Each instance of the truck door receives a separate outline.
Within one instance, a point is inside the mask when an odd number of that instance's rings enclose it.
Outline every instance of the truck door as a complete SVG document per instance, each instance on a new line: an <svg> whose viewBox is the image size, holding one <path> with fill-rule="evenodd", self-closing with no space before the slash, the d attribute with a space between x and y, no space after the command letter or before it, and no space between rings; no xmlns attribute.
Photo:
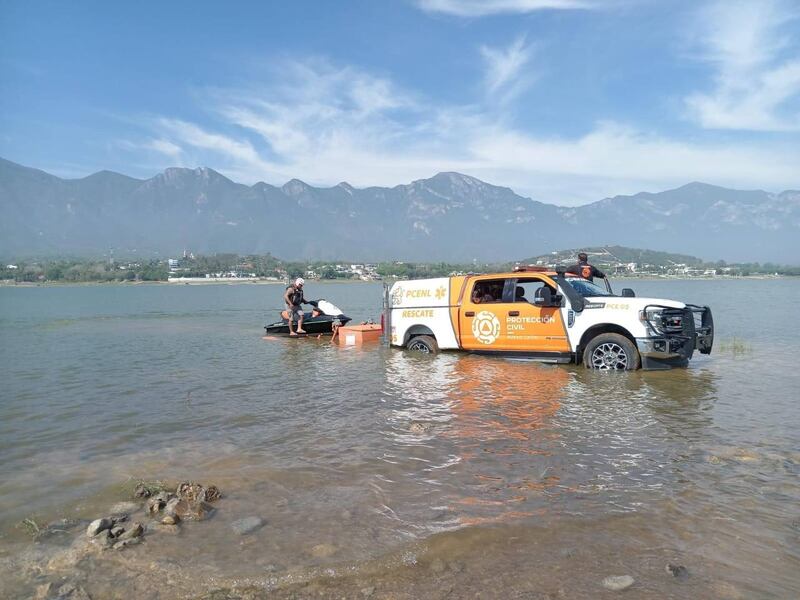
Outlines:
<svg viewBox="0 0 800 600"><path fill-rule="evenodd" d="M500 279L493 278L477 279L473 281L462 303L459 321L462 347L469 350L495 352L505 352L547 359L569 359L570 349L559 306L544 307L534 304L538 288L549 287L555 291L555 284L542 276L531 276ZM503 293L499 300L490 299L492 295L480 296L488 286L497 291L502 280Z"/></svg>
<svg viewBox="0 0 800 600"><path fill-rule="evenodd" d="M499 349L501 333L503 296L505 292L506 279L489 276L468 278L459 310L459 337L461 348L469 350L483 350L490 351Z"/></svg>
<svg viewBox="0 0 800 600"><path fill-rule="evenodd" d="M512 281L508 304L504 304L507 340L504 344L508 350L523 352L544 358L570 358L570 347L560 306L544 306L535 304L537 296L551 296L557 293L556 283L545 276L537 275L529 275Z"/></svg>

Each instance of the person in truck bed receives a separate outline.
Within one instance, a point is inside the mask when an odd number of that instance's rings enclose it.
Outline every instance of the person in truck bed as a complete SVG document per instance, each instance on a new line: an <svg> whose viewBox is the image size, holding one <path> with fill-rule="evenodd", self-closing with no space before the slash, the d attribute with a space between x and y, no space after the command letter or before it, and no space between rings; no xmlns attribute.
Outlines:
<svg viewBox="0 0 800 600"><path fill-rule="evenodd" d="M570 266L565 272L575 274L593 283L594 276L605 280L606 275L594 266L588 263L588 255L582 252L578 254L578 260L577 264Z"/></svg>

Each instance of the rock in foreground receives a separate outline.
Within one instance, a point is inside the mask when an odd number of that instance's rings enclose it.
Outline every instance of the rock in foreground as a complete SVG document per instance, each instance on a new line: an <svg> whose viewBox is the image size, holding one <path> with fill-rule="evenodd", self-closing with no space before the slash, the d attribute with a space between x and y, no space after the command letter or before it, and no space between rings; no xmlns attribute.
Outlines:
<svg viewBox="0 0 800 600"><path fill-rule="evenodd" d="M622 591L632 586L635 581L633 577L626 575L621 576L610 576L605 578L602 583L605 588L614 591Z"/></svg>
<svg viewBox="0 0 800 600"><path fill-rule="evenodd" d="M245 535L253 532L260 528L264 525L264 521L260 518L255 516L251 516L232 522L231 527L236 534L241 535Z"/></svg>
<svg viewBox="0 0 800 600"><path fill-rule="evenodd" d="M105 530L111 529L114 524L113 520L109 518L101 518L94 521L93 520L87 528L86 532L89 537L95 537L101 532Z"/></svg>

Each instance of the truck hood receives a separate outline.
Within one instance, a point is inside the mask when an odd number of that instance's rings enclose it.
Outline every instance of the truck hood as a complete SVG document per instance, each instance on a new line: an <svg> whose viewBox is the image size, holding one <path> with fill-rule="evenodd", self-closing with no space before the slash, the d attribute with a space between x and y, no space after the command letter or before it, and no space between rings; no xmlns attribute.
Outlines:
<svg viewBox="0 0 800 600"><path fill-rule="evenodd" d="M685 308L685 303L667 299L634 297L630 298L624 297L617 297L599 296L597 297L588 297L584 299L588 302L595 303L610 303L627 304L631 309L638 310L642 310L645 306L652 305L658 305L673 308Z"/></svg>

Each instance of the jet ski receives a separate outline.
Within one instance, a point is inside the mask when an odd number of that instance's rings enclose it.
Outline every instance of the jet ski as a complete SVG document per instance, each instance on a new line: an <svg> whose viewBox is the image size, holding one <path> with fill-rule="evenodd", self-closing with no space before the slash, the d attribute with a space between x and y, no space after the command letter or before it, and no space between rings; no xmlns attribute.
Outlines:
<svg viewBox="0 0 800 600"><path fill-rule="evenodd" d="M344 325L353 319L343 314L341 310L333 304L323 299L308 302L314 307L312 311L306 311L303 327L307 335L332 334L334 325ZM281 320L265 326L266 335L289 335L289 325L286 311L281 311Z"/></svg>

